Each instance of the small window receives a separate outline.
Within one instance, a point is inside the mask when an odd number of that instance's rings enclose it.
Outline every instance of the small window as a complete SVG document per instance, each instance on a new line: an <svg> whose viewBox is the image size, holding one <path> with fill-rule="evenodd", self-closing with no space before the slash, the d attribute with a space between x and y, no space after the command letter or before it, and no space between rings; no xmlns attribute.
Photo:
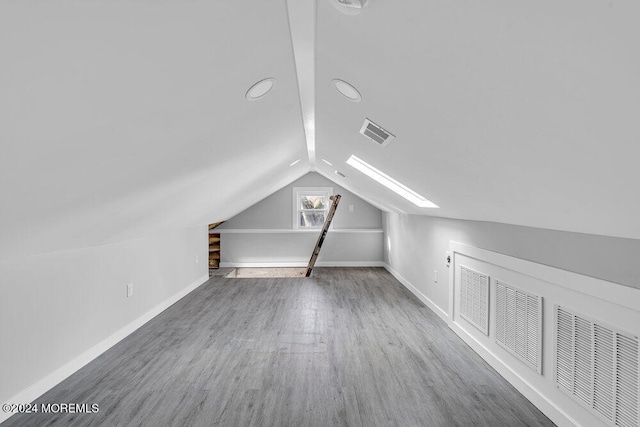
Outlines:
<svg viewBox="0 0 640 427"><path fill-rule="evenodd" d="M322 227L329 210L331 202L329 198L334 190L330 187L317 187L311 188L295 187L293 190L293 199L294 209L293 216L294 220L293 229L314 229Z"/></svg>

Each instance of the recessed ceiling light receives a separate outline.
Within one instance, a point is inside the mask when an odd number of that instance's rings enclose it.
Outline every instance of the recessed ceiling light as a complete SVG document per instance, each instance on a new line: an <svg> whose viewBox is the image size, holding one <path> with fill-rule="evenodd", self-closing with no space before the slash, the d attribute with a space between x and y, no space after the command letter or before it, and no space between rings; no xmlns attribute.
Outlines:
<svg viewBox="0 0 640 427"><path fill-rule="evenodd" d="M302 160L300 159L298 159L296 160L291 163L290 164L289 166L291 167L297 164Z"/></svg>
<svg viewBox="0 0 640 427"><path fill-rule="evenodd" d="M325 159L322 159L323 162L330 166L332 166L332 163Z"/></svg>
<svg viewBox="0 0 640 427"><path fill-rule="evenodd" d="M350 84L345 81L338 79L334 79L333 82L339 92L345 97L351 101L356 102L360 102L362 98L358 90Z"/></svg>
<svg viewBox="0 0 640 427"><path fill-rule="evenodd" d="M382 172L360 159L353 154L347 161L348 164L396 193L420 207L431 208L439 208L435 204Z"/></svg>
<svg viewBox="0 0 640 427"><path fill-rule="evenodd" d="M369 0L330 0L331 3L340 11L345 14L350 15L356 15L360 13L362 8L366 6Z"/></svg>
<svg viewBox="0 0 640 427"><path fill-rule="evenodd" d="M247 92L245 96L247 100L252 101L259 99L267 94L273 87L275 83L275 78L266 78L254 84Z"/></svg>

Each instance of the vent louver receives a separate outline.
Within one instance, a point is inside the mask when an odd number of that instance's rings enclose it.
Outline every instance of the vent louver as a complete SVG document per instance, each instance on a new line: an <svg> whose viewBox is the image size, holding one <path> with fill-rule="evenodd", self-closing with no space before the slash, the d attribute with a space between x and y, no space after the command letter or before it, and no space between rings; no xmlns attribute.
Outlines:
<svg viewBox="0 0 640 427"><path fill-rule="evenodd" d="M460 311L460 315L486 335L488 335L489 292L489 276L472 270L461 265L461 272Z"/></svg>
<svg viewBox="0 0 640 427"><path fill-rule="evenodd" d="M395 136L381 127L369 120L370 119L365 118L364 122L360 130L360 133L378 144L384 148Z"/></svg>
<svg viewBox="0 0 640 427"><path fill-rule="evenodd" d="M496 279L496 327L495 331L496 337L496 342L526 364L541 374L541 348L542 297L524 292Z"/></svg>
<svg viewBox="0 0 640 427"><path fill-rule="evenodd" d="M639 396L639 356L638 337L628 335L597 322L571 312L563 307L556 306L556 353L555 382L557 387L570 395L605 420L612 426L638 426L640 409Z"/></svg>

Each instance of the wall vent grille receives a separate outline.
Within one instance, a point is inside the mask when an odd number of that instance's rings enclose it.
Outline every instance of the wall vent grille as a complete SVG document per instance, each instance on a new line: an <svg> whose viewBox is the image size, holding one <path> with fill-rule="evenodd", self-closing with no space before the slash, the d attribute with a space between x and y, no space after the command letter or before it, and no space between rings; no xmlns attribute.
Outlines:
<svg viewBox="0 0 640 427"><path fill-rule="evenodd" d="M574 313L560 306L556 306L556 355L555 380L556 386L590 409L613 426L638 427L640 409L639 396L639 373L640 367L638 337L629 335Z"/></svg>
<svg viewBox="0 0 640 427"><path fill-rule="evenodd" d="M496 280L496 303L495 326L496 342L526 364L541 374L542 334L542 297L527 293L517 289L506 283Z"/></svg>
<svg viewBox="0 0 640 427"><path fill-rule="evenodd" d="M462 317L476 327L486 335L488 335L489 293L489 276L475 271L461 265L461 271L460 314Z"/></svg>
<svg viewBox="0 0 640 427"><path fill-rule="evenodd" d="M370 119L365 118L364 122L360 130L360 133L378 144L383 147L387 145L395 136L381 127L369 120Z"/></svg>

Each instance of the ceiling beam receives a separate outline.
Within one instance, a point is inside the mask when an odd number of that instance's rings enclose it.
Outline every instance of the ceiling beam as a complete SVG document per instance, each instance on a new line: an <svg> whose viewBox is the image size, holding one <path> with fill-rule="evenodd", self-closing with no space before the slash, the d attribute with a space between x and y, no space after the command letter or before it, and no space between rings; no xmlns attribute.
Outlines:
<svg viewBox="0 0 640 427"><path fill-rule="evenodd" d="M315 53L316 19L316 2L312 0L287 0L290 30L296 70L300 101L310 167L312 171L316 171L315 146Z"/></svg>

